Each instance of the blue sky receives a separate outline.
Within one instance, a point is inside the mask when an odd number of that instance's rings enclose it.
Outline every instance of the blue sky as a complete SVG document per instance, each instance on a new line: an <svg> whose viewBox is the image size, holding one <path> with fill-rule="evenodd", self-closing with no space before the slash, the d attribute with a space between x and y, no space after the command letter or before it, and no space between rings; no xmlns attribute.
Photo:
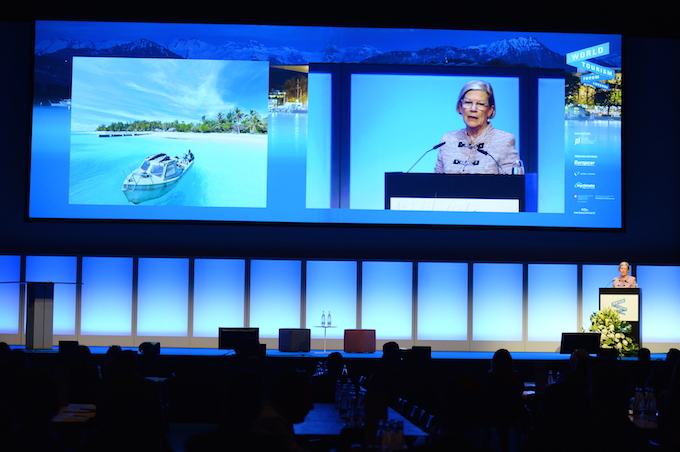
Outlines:
<svg viewBox="0 0 680 452"><path fill-rule="evenodd" d="M269 67L267 62L204 60L153 59L93 57L76 57L73 66L73 88L72 131L93 131L97 126L118 121L149 120L171 121L176 119L180 121L198 123L204 115L209 119L215 119L218 112L225 114L237 108L247 111L253 109L266 117Z"/></svg>

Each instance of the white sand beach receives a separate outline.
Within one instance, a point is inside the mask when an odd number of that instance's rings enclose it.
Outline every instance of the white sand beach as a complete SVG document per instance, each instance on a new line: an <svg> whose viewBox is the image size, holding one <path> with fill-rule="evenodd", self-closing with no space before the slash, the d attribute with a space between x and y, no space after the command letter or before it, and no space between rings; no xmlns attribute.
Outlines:
<svg viewBox="0 0 680 452"><path fill-rule="evenodd" d="M94 134L102 136L109 135L113 138L136 138L147 137L162 138L180 140L190 140L193 142L201 142L210 143L208 142L223 143L246 144L260 142L267 139L268 134L230 133L207 133L185 132L131 132L123 131L117 132L99 131L97 132L86 132L86 134Z"/></svg>

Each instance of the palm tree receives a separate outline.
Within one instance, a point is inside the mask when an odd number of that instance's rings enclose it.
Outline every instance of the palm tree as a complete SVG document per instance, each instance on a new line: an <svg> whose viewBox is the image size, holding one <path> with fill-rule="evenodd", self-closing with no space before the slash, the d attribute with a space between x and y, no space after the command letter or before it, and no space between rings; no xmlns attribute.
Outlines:
<svg viewBox="0 0 680 452"><path fill-rule="evenodd" d="M236 133L240 133L240 125L245 115L245 114L241 109L237 108L234 111L235 124L236 128Z"/></svg>
<svg viewBox="0 0 680 452"><path fill-rule="evenodd" d="M257 111L251 109L247 118L248 122L249 133L255 133L259 132L262 123L260 115Z"/></svg>

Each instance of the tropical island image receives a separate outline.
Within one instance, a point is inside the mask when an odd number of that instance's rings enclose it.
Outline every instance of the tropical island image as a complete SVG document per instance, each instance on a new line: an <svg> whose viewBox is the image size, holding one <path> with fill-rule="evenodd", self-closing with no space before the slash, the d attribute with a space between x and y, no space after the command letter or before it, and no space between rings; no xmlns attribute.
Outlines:
<svg viewBox="0 0 680 452"><path fill-rule="evenodd" d="M74 59L71 115L69 204L222 207L266 207L268 126L267 109L269 68L267 62L82 57Z"/></svg>
<svg viewBox="0 0 680 452"><path fill-rule="evenodd" d="M237 133L266 134L268 130L268 117L262 117L258 111L252 109L247 113L239 108L237 108L225 114L218 112L215 118L208 118L204 114L199 121L187 123L176 119L170 122L163 122L159 120L138 120L126 122L119 121L106 125L101 125L96 128L96 132L170 132L193 133Z"/></svg>

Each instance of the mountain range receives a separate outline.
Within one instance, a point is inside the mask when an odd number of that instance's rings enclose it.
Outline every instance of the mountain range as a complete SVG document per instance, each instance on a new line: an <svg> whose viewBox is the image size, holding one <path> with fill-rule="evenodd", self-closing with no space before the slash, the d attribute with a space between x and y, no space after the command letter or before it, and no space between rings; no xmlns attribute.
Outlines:
<svg viewBox="0 0 680 452"><path fill-rule="evenodd" d="M310 63L338 63L483 67L523 67L553 69L562 69L573 72L565 62L565 56L551 50L534 37L517 37L495 41L491 44L464 47L442 46L411 51L398 50L382 51L370 45L343 47L329 45L317 51L305 51L287 46L276 46L268 47L255 40L239 42L230 41L219 45L212 45L197 39L176 39L167 43L158 43L144 38L133 41L117 41L113 40L97 42L60 39L47 40L35 43L35 72L36 96L42 90L54 91L54 87L70 88L71 74L71 59L75 56L113 56L147 58L212 59L259 61L269 61L271 65L304 65ZM594 61L606 67L621 67L620 55L611 55Z"/></svg>
<svg viewBox="0 0 680 452"><path fill-rule="evenodd" d="M222 59L268 61L273 65L294 65L312 63L360 63L429 65L485 66L489 65L518 66L541 68L565 68L565 56L549 49L534 37L519 37L496 41L491 44L465 47L443 46L412 51L394 50L384 52L370 45L340 48L331 44L318 51L304 51L288 46L268 47L254 40L239 42L230 41L219 45L212 45L197 39L176 39L167 43L158 43L145 39L129 42L107 41L99 42L56 39L37 43L35 53L37 57L50 57L66 59L76 55L93 56L119 56L199 59ZM612 56L605 65L620 67L620 56Z"/></svg>

